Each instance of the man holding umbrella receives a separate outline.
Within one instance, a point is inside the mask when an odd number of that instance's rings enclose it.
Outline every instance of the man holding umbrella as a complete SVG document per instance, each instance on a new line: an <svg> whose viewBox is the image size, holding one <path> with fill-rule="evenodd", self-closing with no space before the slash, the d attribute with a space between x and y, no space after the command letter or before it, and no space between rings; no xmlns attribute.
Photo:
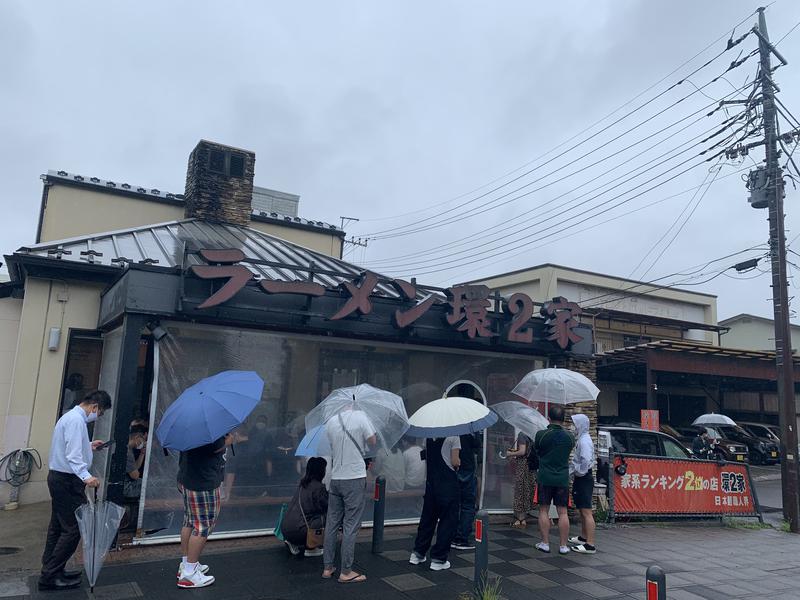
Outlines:
<svg viewBox="0 0 800 600"><path fill-rule="evenodd" d="M87 424L94 421L111 407L111 399L105 391L98 390L87 393L81 403L65 414L58 420L53 434L49 458L48 488L52 499L51 519L49 525L38 586L40 590L54 590L74 588L80 586L81 572L65 571L65 565L76 549L80 541L80 533L75 511L86 502L85 486L97 488L101 482L89 473L92 463L92 451L100 448L104 442L96 440L90 443Z"/></svg>

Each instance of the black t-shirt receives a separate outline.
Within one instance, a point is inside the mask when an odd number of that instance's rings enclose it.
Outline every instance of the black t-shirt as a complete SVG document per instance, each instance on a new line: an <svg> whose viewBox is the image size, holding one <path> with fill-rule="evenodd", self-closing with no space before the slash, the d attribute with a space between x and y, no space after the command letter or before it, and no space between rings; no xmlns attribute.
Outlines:
<svg viewBox="0 0 800 600"><path fill-rule="evenodd" d="M221 485L223 479L224 461L224 451L225 441L223 437L210 444L180 453L178 482L187 489L194 491L212 491Z"/></svg>

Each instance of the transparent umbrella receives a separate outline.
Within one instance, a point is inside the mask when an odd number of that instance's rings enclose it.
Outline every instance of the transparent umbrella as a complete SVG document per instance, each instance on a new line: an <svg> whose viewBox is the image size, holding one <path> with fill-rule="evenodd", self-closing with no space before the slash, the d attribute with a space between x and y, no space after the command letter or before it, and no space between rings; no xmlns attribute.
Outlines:
<svg viewBox="0 0 800 600"><path fill-rule="evenodd" d="M92 593L105 558L116 535L124 514L124 508L112 502L97 499L97 491L95 487L93 501L81 505L75 512L81 536L84 567Z"/></svg>
<svg viewBox="0 0 800 600"><path fill-rule="evenodd" d="M734 426L737 424L731 418L725 415L714 413L711 413L698 416L692 424L695 425L707 425L711 426L716 425L721 425Z"/></svg>
<svg viewBox="0 0 800 600"><path fill-rule="evenodd" d="M541 402L545 404L545 414L547 414L549 404L569 404L590 401L595 401L600 391L593 382L583 375L568 369L552 368L534 370L529 373L512 389L512 393L530 402Z"/></svg>
<svg viewBox="0 0 800 600"><path fill-rule="evenodd" d="M523 433L531 439L534 439L537 432L547 428L549 422L539 411L518 401L505 401L493 405L489 407L501 417L505 421Z"/></svg>
<svg viewBox="0 0 800 600"><path fill-rule="evenodd" d="M325 447L327 440L320 438L330 420L341 416L345 430L349 421L355 411L363 411L376 433L376 446L362 449L365 457L373 457L380 451L388 452L400 439L408 429L409 423L403 399L394 393L365 384L356 386L336 389L305 416L306 436L301 443L302 447L319 451L318 447Z"/></svg>

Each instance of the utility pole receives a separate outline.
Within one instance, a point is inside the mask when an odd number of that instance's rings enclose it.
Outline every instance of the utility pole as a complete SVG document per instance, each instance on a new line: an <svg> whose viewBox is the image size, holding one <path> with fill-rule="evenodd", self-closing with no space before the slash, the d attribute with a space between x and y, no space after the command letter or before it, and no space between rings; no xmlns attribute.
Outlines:
<svg viewBox="0 0 800 600"><path fill-rule="evenodd" d="M790 321L783 199L784 193L782 170L779 164L775 96L775 86L772 80L771 57L772 52L786 65L786 61L769 42L764 7L758 9L759 15L758 26L754 30L759 40L761 90L763 99L764 143L766 152L765 169L765 189L770 235L769 241L772 272L772 292L774 312L775 344L777 375L777 389L782 446L781 463L783 509L784 519L789 523L790 531L796 533L800 532L799 512L797 455L798 447L797 422L794 387L794 365Z"/></svg>

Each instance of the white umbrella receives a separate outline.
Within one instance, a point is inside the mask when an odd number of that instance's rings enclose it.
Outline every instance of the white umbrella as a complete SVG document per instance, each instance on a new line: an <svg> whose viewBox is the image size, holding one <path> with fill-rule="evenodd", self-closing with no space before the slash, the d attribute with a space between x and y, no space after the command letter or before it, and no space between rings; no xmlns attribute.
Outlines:
<svg viewBox="0 0 800 600"><path fill-rule="evenodd" d="M472 399L460 397L448 397L435 400L424 405L411 416L409 420L410 426L406 434L413 437L428 438L437 438L475 433L483 430L497 422L498 416L482 404Z"/></svg>
<svg viewBox="0 0 800 600"><path fill-rule="evenodd" d="M539 411L518 401L506 401L492 405L490 408L494 411L505 421L523 433L531 439L534 439L537 432L547 428L549 422Z"/></svg>
<svg viewBox="0 0 800 600"><path fill-rule="evenodd" d="M734 420L725 415L713 413L698 416L692 424L695 425L720 425L735 426L736 424Z"/></svg>
<svg viewBox="0 0 800 600"><path fill-rule="evenodd" d="M537 369L529 373L512 389L512 393L517 395L531 402L545 402L545 414L549 404L567 404L591 401L595 401L600 391L594 383L582 374L566 369L556 368Z"/></svg>

